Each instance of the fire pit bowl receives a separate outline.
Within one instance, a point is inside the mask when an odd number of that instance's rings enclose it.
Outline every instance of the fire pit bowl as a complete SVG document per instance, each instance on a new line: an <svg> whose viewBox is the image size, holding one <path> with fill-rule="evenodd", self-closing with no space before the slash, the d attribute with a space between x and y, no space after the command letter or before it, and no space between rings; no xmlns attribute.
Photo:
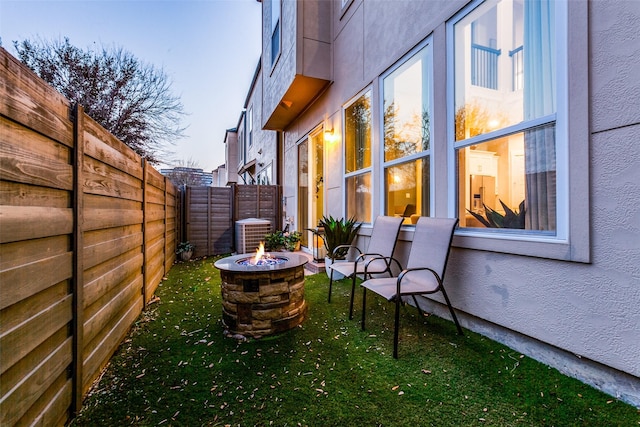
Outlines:
<svg viewBox="0 0 640 427"><path fill-rule="evenodd" d="M221 271L221 290L223 310L222 316L223 322L230 333L257 338L291 329L304 322L307 312L307 306L304 297L304 265L309 261L305 256L291 253L266 257L266 262L255 264L253 254L242 254L221 259L215 262L214 266Z"/></svg>

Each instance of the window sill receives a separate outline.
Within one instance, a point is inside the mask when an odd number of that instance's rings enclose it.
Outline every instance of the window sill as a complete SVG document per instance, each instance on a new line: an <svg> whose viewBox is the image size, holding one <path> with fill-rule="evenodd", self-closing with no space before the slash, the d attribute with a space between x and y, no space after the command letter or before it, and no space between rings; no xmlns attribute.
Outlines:
<svg viewBox="0 0 640 427"><path fill-rule="evenodd" d="M458 248L486 251L506 254L584 263L590 263L590 253L588 247L582 249L565 240L550 236L514 234L477 231L462 228L457 230L454 235L452 246ZM403 225L398 238L401 241L411 242L413 238L415 227ZM359 235L371 236L372 224L364 224L360 230Z"/></svg>
<svg viewBox="0 0 640 427"><path fill-rule="evenodd" d="M576 262L590 263L590 256L588 248L575 247L570 241L553 236L513 234L490 232L475 231L467 229L458 229L455 234L452 245L459 248L478 250L542 258Z"/></svg>

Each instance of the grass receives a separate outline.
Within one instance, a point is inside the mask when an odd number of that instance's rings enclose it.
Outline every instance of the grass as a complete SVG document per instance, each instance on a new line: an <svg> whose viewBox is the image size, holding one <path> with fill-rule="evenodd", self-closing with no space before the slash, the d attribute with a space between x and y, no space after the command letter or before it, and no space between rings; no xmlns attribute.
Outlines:
<svg viewBox="0 0 640 427"><path fill-rule="evenodd" d="M308 318L301 326L282 334L244 342L223 336L219 275L210 258L175 265L157 291L157 299L141 316L85 400L83 409L73 423L77 426L156 425L213 426L473 426L640 426L640 412L634 408L495 342L469 331L459 337L452 322L434 317L422 317L410 306L401 315L399 360L392 359L393 305L374 297L368 298L367 332L360 331L360 321L347 319L350 284L343 280L337 283L331 305L326 302L328 282L325 274L307 276L304 294L309 305Z"/></svg>

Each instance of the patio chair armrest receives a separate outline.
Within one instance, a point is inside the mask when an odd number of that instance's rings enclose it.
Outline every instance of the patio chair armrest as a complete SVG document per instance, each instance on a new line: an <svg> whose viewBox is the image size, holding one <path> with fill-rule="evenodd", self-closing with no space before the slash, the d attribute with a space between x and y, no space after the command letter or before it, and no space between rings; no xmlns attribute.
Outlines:
<svg viewBox="0 0 640 427"><path fill-rule="evenodd" d="M370 254L364 254L360 256L374 256L368 259L365 263L365 267L364 274L366 275L370 263L377 260L382 260L386 263L387 270L391 271L391 266L394 261L399 270L403 270L399 260L393 257L385 256L378 254L374 254L368 253Z"/></svg>
<svg viewBox="0 0 640 427"><path fill-rule="evenodd" d="M438 283L438 288L431 292L424 292L429 293L437 292L442 286L442 279L437 272L430 268L426 267L415 268L407 269L403 270L398 276L397 285L397 294L400 295L401 293L401 283L404 278L412 273L420 271L427 271L431 272L436 279Z"/></svg>
<svg viewBox="0 0 640 427"><path fill-rule="evenodd" d="M360 249L355 246L354 246L347 244L342 244L344 245L339 245L335 247L332 253L332 255L335 255L339 250L347 248L350 250L352 248L356 250L361 254L362 252Z"/></svg>

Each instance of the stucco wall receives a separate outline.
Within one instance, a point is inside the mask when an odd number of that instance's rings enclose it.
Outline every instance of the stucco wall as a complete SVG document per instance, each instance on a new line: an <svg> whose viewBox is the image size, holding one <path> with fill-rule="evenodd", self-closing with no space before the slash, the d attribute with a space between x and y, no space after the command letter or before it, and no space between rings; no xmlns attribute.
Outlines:
<svg viewBox="0 0 640 427"><path fill-rule="evenodd" d="M474 327L477 320L535 341L580 357L563 359L559 364L568 362L594 370L610 367L626 375L627 399L640 405L640 268L640 77L640 1L593 2L583 3L588 9L589 79L571 82L573 91L589 94L589 122L577 124L590 132L587 140L572 142L588 145L590 182L584 205L577 205L589 212L590 264L459 248L454 248L448 269L446 285L454 307L462 312L463 326ZM417 1L394 2L394 8L386 7L384 1L356 1L342 17L334 10L333 27L334 82L327 92L285 132L285 195L294 200L296 176L293 164L297 165L296 142L321 122L331 123L335 130L341 129L341 107L369 85L378 99L378 76L425 37L432 35L436 48L444 45L445 21L465 5L466 1L421 2ZM326 195L328 213L343 215L342 173L332 166L326 171L331 184ZM342 164L342 145L338 143L326 151L330 164ZM446 213L447 190L436 195L436 214ZM446 165L437 165L437 183L446 175ZM374 215L379 213L379 189L374 189ZM379 130L374 129L374 150L379 146ZM616 394L615 378L606 391ZM402 239L411 240L411 230L402 232ZM378 126L380 113L374 110L374 126ZM444 59L446 54L438 50L433 58ZM399 253L406 253L407 243L399 245ZM570 192L581 185L569 182ZM443 123L443 117L434 117L434 123ZM553 357L544 360L554 364Z"/></svg>

